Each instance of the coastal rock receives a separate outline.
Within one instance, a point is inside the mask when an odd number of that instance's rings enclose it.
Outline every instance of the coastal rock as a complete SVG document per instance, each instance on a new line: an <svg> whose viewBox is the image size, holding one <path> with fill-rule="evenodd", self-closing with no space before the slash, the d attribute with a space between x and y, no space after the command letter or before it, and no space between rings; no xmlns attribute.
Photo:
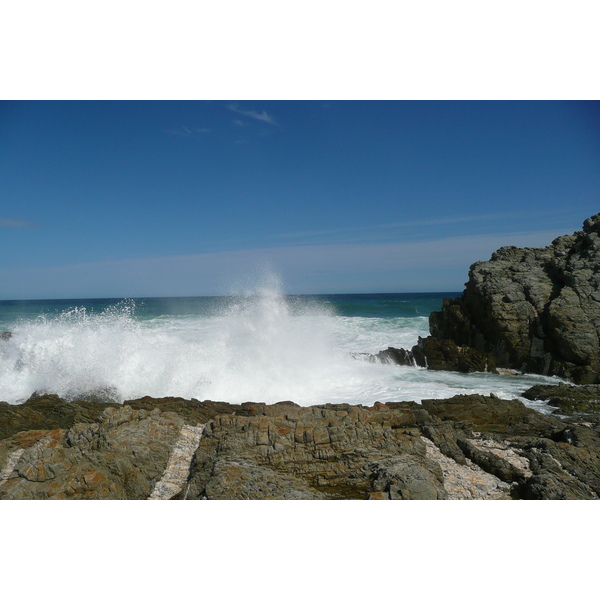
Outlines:
<svg viewBox="0 0 600 600"><path fill-rule="evenodd" d="M560 383L557 385L536 385L523 392L523 397L533 400L540 400L547 401L550 406L558 407L554 414L590 413L593 414L600 414L600 385L591 385L577 386Z"/></svg>
<svg viewBox="0 0 600 600"><path fill-rule="evenodd" d="M179 397L174 397L154 398L146 396L138 399L130 400L124 402L124 406L129 406L136 410L142 410L151 411L157 409L164 411L174 412L179 416L183 418L185 423L189 425L195 425L199 423L204 423L218 415L229 413L248 416L252 414L252 408L255 404L247 403L236 405L225 402L217 402L209 400L200 401L196 399L189 400Z"/></svg>
<svg viewBox="0 0 600 600"><path fill-rule="evenodd" d="M532 410L517 400L501 400L492 396L488 397L476 394L471 395L457 395L449 399L433 400L424 399L421 403L429 415L456 428L459 423L467 434L474 431L505 436L527 436L551 438L565 427L560 419Z"/></svg>
<svg viewBox="0 0 600 600"><path fill-rule="evenodd" d="M423 367L433 370L444 370L464 372L493 371L495 363L493 356L485 354L474 348L467 346L459 346L451 339L438 339L431 337L423 338L419 337L417 345L413 348L411 353L417 366Z"/></svg>
<svg viewBox="0 0 600 600"><path fill-rule="evenodd" d="M587 499L598 498L600 491L600 426L585 419L572 419L566 428L564 420L529 409L517 400L510 401L476 395L459 395L446 400L423 400L422 404L430 416L429 422L422 427L423 434L433 441L442 453L460 464L474 463L483 470L510 484L512 497L522 499Z"/></svg>
<svg viewBox="0 0 600 600"><path fill-rule="evenodd" d="M600 383L600 213L586 220L581 231L555 239L550 246L543 248L504 247L495 252L489 261L475 263L471 267L465 291L459 299L445 300L441 311L430 315L430 338L439 342L424 342L422 346L430 363L428 351L436 352L440 343L445 348L452 342L459 347L469 347L490 358L486 368L492 370L494 366L563 377L578 383ZM453 362L445 360L449 369Z"/></svg>
<svg viewBox="0 0 600 600"><path fill-rule="evenodd" d="M67 429L42 430L22 432L0 442L0 460L6 465L0 485L0 499L132 499L147 498L164 471L184 420L175 414L157 410L150 412L122 407L105 409L96 423L78 423Z"/></svg>
<svg viewBox="0 0 600 600"><path fill-rule="evenodd" d="M426 500L447 499L448 495L444 485L444 478L440 465L424 456L420 457L412 455L390 458L371 463L369 467L373 475L372 487L375 492L383 492L388 495L390 500Z"/></svg>
<svg viewBox="0 0 600 600"><path fill-rule="evenodd" d="M439 464L442 471L447 498L452 500L471 499L484 500L482 499L511 500L511 486L484 470L468 459L458 462L442 453L439 448L428 439L426 439L427 449L427 457Z"/></svg>
<svg viewBox="0 0 600 600"><path fill-rule="evenodd" d="M590 460L587 452L575 452L571 455L565 454L564 449L544 439L537 445L524 452L525 457L529 460L533 475L519 486L519 494L521 498L528 499L573 500L578 499L597 499L600 491L598 475L598 451L593 452ZM587 467L591 467L591 471L586 473L584 479L580 479L581 471Z"/></svg>
<svg viewBox="0 0 600 600"><path fill-rule="evenodd" d="M301 407L288 401L272 405L257 403L236 404L190 401L179 398L142 398L120 405L99 404L92 410L84 403L69 403L57 397L35 398L0 414L2 430L44 422L44 428L24 429L0 440L0 499L387 499L597 499L600 494L600 420L576 414L562 418L536 412L519 401L472 395L461 395L445 400L378 403L371 407L344 404ZM45 405L51 407L43 421L35 412ZM63 425L78 416L87 421ZM10 427L2 421L9 415Z"/></svg>
<svg viewBox="0 0 600 600"><path fill-rule="evenodd" d="M473 395L456 397L446 400L424 400L421 407L415 403L391 403L365 407L338 405L304 408L288 403L274 406L256 405L251 407L252 417L221 416L208 425L192 463L187 498L367 498L371 499L514 498L597 498L600 491L600 438L598 425L590 427L573 422L567 429L561 420L529 409L520 402Z"/></svg>
<svg viewBox="0 0 600 600"><path fill-rule="evenodd" d="M110 404L97 402L77 401L69 402L53 394L34 395L21 405L12 405L5 402L0 402L0 439L4 439L22 431L35 430L68 429L76 423L94 423L97 419Z"/></svg>
<svg viewBox="0 0 600 600"><path fill-rule="evenodd" d="M208 423L192 464L188 498L221 499L226 488L229 497L271 498L275 497L320 498L340 499L347 498L364 499L374 490L373 483L380 469L378 461L389 458L412 465L411 455L425 456L425 446L419 435L414 414L410 409L389 410L383 404L372 408L339 406L302 408L291 403L253 406L253 416L222 415ZM240 468L247 474L243 478L240 474ZM270 479L270 485L266 485L265 478Z"/></svg>
<svg viewBox="0 0 600 600"><path fill-rule="evenodd" d="M375 354L368 355L369 360L372 362L379 362L385 364L394 364L406 366L416 366L416 361L412 352L408 350L389 347L385 350L383 350Z"/></svg>
<svg viewBox="0 0 600 600"><path fill-rule="evenodd" d="M404 366L416 366L436 370L447 370L464 372L493 371L495 363L493 356L484 354L477 350L468 346L459 346L452 340L445 339L441 340L431 337L423 338L419 337L417 345L410 350L400 348L390 347L375 354L369 354L357 355L357 357L365 357L371 362L377 362L385 364L394 364Z"/></svg>
<svg viewBox="0 0 600 600"><path fill-rule="evenodd" d="M151 500L161 500L170 499L180 494L187 483L192 456L199 444L204 429L204 425L193 426L184 424L180 430L179 437L170 455L169 461L161 478L155 485L152 493L149 498Z"/></svg>

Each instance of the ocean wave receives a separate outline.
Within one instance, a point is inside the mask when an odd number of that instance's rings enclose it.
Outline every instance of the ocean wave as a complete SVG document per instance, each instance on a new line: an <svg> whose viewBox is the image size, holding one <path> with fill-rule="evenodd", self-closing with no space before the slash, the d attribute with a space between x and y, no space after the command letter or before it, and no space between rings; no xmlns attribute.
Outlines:
<svg viewBox="0 0 600 600"><path fill-rule="evenodd" d="M204 309L190 314L152 314L132 301L117 302L96 311L87 310L85 306L73 306L58 313L17 320L12 327L12 338L0 342L0 400L19 404L35 392L50 392L69 398L97 395L119 401L148 395L156 397L175 396L233 402L275 402L287 400L303 405L337 402L371 405L376 402L448 397L458 393L495 393L501 397L513 397L531 385L531 378L437 372L358 360L353 356L362 353L375 353L390 346L409 348L429 330L426 316L396 317L340 316L330 304L317 299L283 296L280 285L271 285L234 297L203 303Z"/></svg>

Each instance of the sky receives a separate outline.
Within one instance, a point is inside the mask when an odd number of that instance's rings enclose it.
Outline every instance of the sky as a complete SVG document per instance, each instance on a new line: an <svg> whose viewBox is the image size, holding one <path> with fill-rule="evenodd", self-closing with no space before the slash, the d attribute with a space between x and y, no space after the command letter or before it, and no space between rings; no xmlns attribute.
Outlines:
<svg viewBox="0 0 600 600"><path fill-rule="evenodd" d="M267 269L279 276L286 293L337 293L462 291L471 263L488 259L494 250L505 245L544 247L556 237L581 229L584 220L600 211L600 101L327 101L200 100L196 101L0 101L0 299L221 295L249 286Z"/></svg>

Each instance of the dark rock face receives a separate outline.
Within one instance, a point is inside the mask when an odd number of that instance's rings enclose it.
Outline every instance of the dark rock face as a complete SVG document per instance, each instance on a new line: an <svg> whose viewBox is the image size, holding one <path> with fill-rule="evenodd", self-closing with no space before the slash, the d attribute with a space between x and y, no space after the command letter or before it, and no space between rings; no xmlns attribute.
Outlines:
<svg viewBox="0 0 600 600"><path fill-rule="evenodd" d="M495 252L489 261L475 263L471 268L465 290L461 298L445 301L441 312L433 312L430 317L430 337L446 344L448 339L460 347L474 348L483 356L493 357L496 366L568 378L577 383L600 383L600 213L585 221L582 231L557 238L549 247L537 249L529 248L504 247Z"/></svg>
<svg viewBox="0 0 600 600"><path fill-rule="evenodd" d="M502 400L492 397L476 395L457 395L452 398L443 400L422 400L422 406L431 417L435 417L443 422L462 424L475 431L482 433L496 434L504 436L523 436L550 437L557 431L563 428L561 420L551 416L545 415L528 408L518 400Z"/></svg>
<svg viewBox="0 0 600 600"><path fill-rule="evenodd" d="M126 404L88 406L54 397L33 399L0 414L0 426L11 434L0 440L0 499L141 499L165 497L156 490L173 489L167 497L177 499L546 499L597 499L600 494L600 421L585 415L560 419L535 412L519 402L475 395L439 400L378 404L374 406L328 405L303 408L292 403L231 405L226 403L187 401L180 398L142 398ZM183 437L190 447L186 460L181 454ZM17 414L24 429L14 433ZM9 414L11 431L5 423Z"/></svg>
<svg viewBox="0 0 600 600"><path fill-rule="evenodd" d="M417 366L424 367L433 370L445 370L465 372L495 371L495 360L492 354L485 354L474 348L467 346L458 346L452 339L437 339L430 336L426 338L419 338L417 345L413 347L412 352Z"/></svg>
<svg viewBox="0 0 600 600"><path fill-rule="evenodd" d="M417 345L410 350L391 347L377 353L364 355L371 362L378 362L386 364L395 364L405 366L415 366L427 368L434 370L447 370L464 372L487 371L494 370L495 363L492 355L486 355L475 349L467 346L459 346L452 340L447 339L439 340L430 336L426 338L419 338Z"/></svg>
<svg viewBox="0 0 600 600"><path fill-rule="evenodd" d="M392 347L388 347L388 348L368 357L371 362L380 362L386 364L395 364L407 366L412 366L416 365L416 359L411 351L403 349L399 349Z"/></svg>
<svg viewBox="0 0 600 600"><path fill-rule="evenodd" d="M5 402L0 402L0 440L22 431L33 430L67 429L76 423L90 423L95 422L109 404L80 401L68 402L56 395L47 394L39 396L34 394L27 402L20 405L11 405Z"/></svg>
<svg viewBox="0 0 600 600"><path fill-rule="evenodd" d="M550 406L558 407L554 414L570 414L575 413L594 414L600 416L600 385L592 385L576 386L560 383L557 385L536 385L522 393L524 397L533 400L546 400Z"/></svg>

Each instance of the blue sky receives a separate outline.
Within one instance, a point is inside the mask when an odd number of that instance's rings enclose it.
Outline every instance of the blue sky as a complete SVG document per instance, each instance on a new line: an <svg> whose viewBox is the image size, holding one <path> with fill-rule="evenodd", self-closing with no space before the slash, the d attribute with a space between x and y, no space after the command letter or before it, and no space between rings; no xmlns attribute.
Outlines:
<svg viewBox="0 0 600 600"><path fill-rule="evenodd" d="M543 246L559 235L579 230L584 219L600 211L600 102L519 101L511 102L413 101L54 101L0 101L0 299L166 296L228 294L268 268L281 276L286 293L317 293L461 291L472 262L486 259L501 245Z"/></svg>

